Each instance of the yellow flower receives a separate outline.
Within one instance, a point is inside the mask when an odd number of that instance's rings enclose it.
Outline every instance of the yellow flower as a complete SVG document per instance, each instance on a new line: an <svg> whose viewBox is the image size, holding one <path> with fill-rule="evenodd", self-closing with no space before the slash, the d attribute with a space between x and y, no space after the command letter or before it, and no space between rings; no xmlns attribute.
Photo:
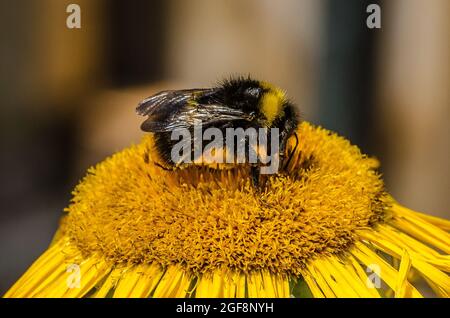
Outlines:
<svg viewBox="0 0 450 318"><path fill-rule="evenodd" d="M93 168L75 190L73 199L51 246L27 271L4 296L9 297L390 297L422 297L420 279L424 280L438 296L449 297L450 291L449 221L412 211L400 205L385 192L383 182L376 170L379 162L360 153L359 149L335 134L305 122L298 126L299 143L296 148L294 138L289 139L288 150L294 153L285 173L267 177L264 189L259 192L252 186L248 170L241 166L220 170L196 166L174 172L163 170L157 164L151 136L146 136L141 143L116 154Z"/></svg>

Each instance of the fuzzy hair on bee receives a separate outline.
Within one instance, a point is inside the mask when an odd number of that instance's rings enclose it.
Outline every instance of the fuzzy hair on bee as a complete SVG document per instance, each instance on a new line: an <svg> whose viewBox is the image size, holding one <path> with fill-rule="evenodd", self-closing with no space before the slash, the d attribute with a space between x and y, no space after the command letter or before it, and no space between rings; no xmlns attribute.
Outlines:
<svg viewBox="0 0 450 318"><path fill-rule="evenodd" d="M280 89L266 82L242 77L222 81L217 87L162 91L145 99L139 103L136 110L139 115L148 116L141 126L142 130L154 134L156 148L164 169L174 169L183 165L182 163L173 161L172 150L179 140L173 140L172 133L177 130L184 129L194 135L195 124L201 123L202 132L209 128L217 128L225 134L228 128L247 130L249 128L259 129L266 128L270 135L271 128L278 128L279 134L279 147L277 153L282 163L285 158L287 140L293 133L299 122L295 106L288 100L285 93ZM260 171L260 164L248 164L252 170L254 182L258 183ZM190 156L195 159L195 138L191 137L192 146ZM248 143L246 134L241 141ZM226 149L225 151L236 153L234 149ZM249 158L249 151L244 155ZM238 145L239 141L233 144Z"/></svg>

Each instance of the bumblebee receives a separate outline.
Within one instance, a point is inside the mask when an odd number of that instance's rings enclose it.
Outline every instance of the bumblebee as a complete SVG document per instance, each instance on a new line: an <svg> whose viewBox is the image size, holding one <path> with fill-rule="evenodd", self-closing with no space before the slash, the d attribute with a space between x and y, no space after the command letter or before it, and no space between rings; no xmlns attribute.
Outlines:
<svg viewBox="0 0 450 318"><path fill-rule="evenodd" d="M166 169L174 169L192 161L174 160L172 148L179 142L173 138L173 132L179 130L185 130L195 135L195 126L201 123L201 131L205 132L208 128L214 128L226 134L231 129L242 129L246 131L250 128L259 132L268 131L269 136L274 128L278 128L278 148L275 153L269 153L269 149L264 149L271 156L277 155L280 163L284 163L287 140L293 133L299 122L298 116L294 105L288 101L284 92L280 89L268 83L248 78L239 77L227 80L212 88L204 88L162 91L141 101L136 110L139 115L148 116L141 126L142 131L154 133L156 150L162 162L160 166ZM257 184L261 173L261 162L249 164L254 184ZM193 163L196 164L196 144L198 137L191 137L190 159L194 158ZM248 145L250 141L247 134L236 137L246 140L238 140L230 147L235 147L242 141ZM259 155L262 150L249 147L244 156L249 159L252 149ZM237 153L225 143L222 150L229 153ZM205 146L201 145L203 151Z"/></svg>

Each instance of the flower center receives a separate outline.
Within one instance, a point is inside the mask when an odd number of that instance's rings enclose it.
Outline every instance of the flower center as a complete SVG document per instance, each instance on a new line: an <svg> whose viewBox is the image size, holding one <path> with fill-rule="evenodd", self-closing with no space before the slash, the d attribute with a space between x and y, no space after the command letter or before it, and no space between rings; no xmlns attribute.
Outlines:
<svg viewBox="0 0 450 318"><path fill-rule="evenodd" d="M68 215L64 222L63 231L82 252L88 254L98 252L114 263L158 263L162 265L180 264L190 271L199 273L225 267L241 271L250 271L263 268L278 273L298 275L307 260L318 255L343 252L353 241L355 230L370 226L383 219L389 200L384 190L383 183L376 171L378 162L361 154L359 149L341 137L304 122L297 128L298 145L294 137L289 140L288 151L293 152L287 172L267 177L264 188L259 190L252 185L248 166L222 170L194 166L176 172L163 170L153 162L154 148L151 136L145 137L141 144L126 149L89 170L88 174L75 190L71 205L67 209Z"/></svg>

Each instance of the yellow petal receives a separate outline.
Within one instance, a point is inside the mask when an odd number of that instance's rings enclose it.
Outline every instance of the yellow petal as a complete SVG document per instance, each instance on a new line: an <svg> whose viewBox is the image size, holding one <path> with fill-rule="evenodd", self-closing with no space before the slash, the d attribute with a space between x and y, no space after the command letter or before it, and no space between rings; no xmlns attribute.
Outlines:
<svg viewBox="0 0 450 318"><path fill-rule="evenodd" d="M135 298L148 297L155 287L161 277L163 273L161 267L155 264L156 265L137 265L133 268L123 273L118 283L114 293L114 298Z"/></svg>
<svg viewBox="0 0 450 318"><path fill-rule="evenodd" d="M236 275L234 279L234 280L236 284L236 298L245 298L246 296L246 278L244 274L234 274Z"/></svg>
<svg viewBox="0 0 450 318"><path fill-rule="evenodd" d="M314 278L313 278L308 270L304 270L302 274L302 276L309 288L314 298L326 298L317 284Z"/></svg>
<svg viewBox="0 0 450 318"><path fill-rule="evenodd" d="M116 267L110 272L104 281L104 282L99 285L96 292L91 296L94 298L103 298L107 297L111 293L113 293L115 287L125 269L124 267Z"/></svg>
<svg viewBox="0 0 450 318"><path fill-rule="evenodd" d="M198 298L216 298L225 297L224 290L223 286L225 283L222 270L217 270L216 272L210 273L205 274L200 277L196 290L195 297ZM232 289L232 287L228 287L227 294L233 293L229 289ZM226 283L233 284L233 280L226 280Z"/></svg>
<svg viewBox="0 0 450 318"><path fill-rule="evenodd" d="M264 270L260 272L262 277L263 282L263 286L265 294L265 297L272 298L279 298L281 297L278 292L278 288L277 283L275 279L275 274L270 273L268 270Z"/></svg>
<svg viewBox="0 0 450 318"><path fill-rule="evenodd" d="M251 298L263 298L268 297L266 291L264 287L262 276L260 272L258 271L259 272L254 272L250 273L247 275L247 279L248 297Z"/></svg>
<svg viewBox="0 0 450 318"><path fill-rule="evenodd" d="M330 287L327 282L322 275L320 271L317 271L311 261L311 263L307 265L307 268L310 274L310 276L317 284L326 298L334 298L338 296L334 292Z"/></svg>
<svg viewBox="0 0 450 318"><path fill-rule="evenodd" d="M141 275L134 288L131 292L128 297L135 298L141 298L148 297L154 289L158 283L163 273L161 266L154 264L152 265L143 265Z"/></svg>
<svg viewBox="0 0 450 318"><path fill-rule="evenodd" d="M384 260L373 251L362 243L360 242L355 242L355 247L351 248L350 253L365 265L369 267L375 264L380 268L380 277L391 289L395 290L397 281L398 272ZM408 288L411 293L405 296L408 297L420 298L423 296L407 281Z"/></svg>
<svg viewBox="0 0 450 318"><path fill-rule="evenodd" d="M98 257L92 257L89 261L85 263L80 265L81 276L80 277L80 288L69 288L63 296L64 297L72 298L77 297L82 297L92 290L97 283L105 277L111 270L110 265L102 259ZM67 284L67 280L63 283Z"/></svg>
<svg viewBox="0 0 450 318"><path fill-rule="evenodd" d="M328 257L317 258L313 263L316 271L320 272L323 277L326 281L328 285L333 291L336 296L340 298L353 298L358 297L358 294L353 288L343 277L340 272L336 270L330 265L328 261Z"/></svg>
<svg viewBox="0 0 450 318"><path fill-rule="evenodd" d="M448 254L450 254L450 235L437 227L424 221L416 219L408 218L409 219L401 218L394 218L391 222L394 226L398 228L416 238L433 246L443 251Z"/></svg>
<svg viewBox="0 0 450 318"><path fill-rule="evenodd" d="M346 255L346 259L351 263L346 265L352 268L353 269L355 274L359 277L360 281L365 285L373 298L379 298L380 296L379 292L378 292L376 287L369 281L367 274L362 268L360 263L356 260L354 256L350 255Z"/></svg>
<svg viewBox="0 0 450 318"><path fill-rule="evenodd" d="M410 253L411 260L412 266L420 272L422 276L426 277L437 285L446 290L450 290L450 277L436 267L429 263L422 257L416 253ZM395 242L391 241L390 237L383 237L378 233L374 231L364 231L364 234L361 230L360 234L368 239L375 245L382 250L398 258L401 258L403 254L401 247L397 246Z"/></svg>
<svg viewBox="0 0 450 318"><path fill-rule="evenodd" d="M156 288L153 294L153 297L158 298L164 298L185 297L188 293L191 280L181 267L173 265L168 267L163 275Z"/></svg>
<svg viewBox="0 0 450 318"><path fill-rule="evenodd" d="M29 293L42 281L56 268L63 264L66 256L60 252L66 242L65 240L60 240L44 252L30 267L12 287L7 292L4 296L5 298L14 297L29 297Z"/></svg>
<svg viewBox="0 0 450 318"><path fill-rule="evenodd" d="M282 298L290 298L290 291L289 280L287 276L279 275L272 275L271 277L276 290L277 297Z"/></svg>
<svg viewBox="0 0 450 318"><path fill-rule="evenodd" d="M26 281L24 288L20 290L24 293L19 295L16 297L34 297L49 286L51 286L55 281L59 281L61 280L65 282L67 278L67 266L71 265L62 257L59 258L55 258L49 261L46 267L43 267L40 271L35 274L31 276L30 280ZM64 283L60 285L65 288L69 288Z"/></svg>
<svg viewBox="0 0 450 318"><path fill-rule="evenodd" d="M450 221L437 217L411 210L398 204L393 204L393 205L392 209L397 213L404 216L416 218L419 218L445 231L450 231Z"/></svg>
<svg viewBox="0 0 450 318"><path fill-rule="evenodd" d="M49 275L48 279L41 284L33 293L32 297L58 298L67 297L73 298L78 297L82 297L91 291L98 282L100 281L110 272L111 268L106 262L97 256L94 255L78 264L77 263L69 264L65 264L56 271L55 272L56 275Z"/></svg>
<svg viewBox="0 0 450 318"><path fill-rule="evenodd" d="M439 254L437 251L430 248L419 241L413 238L408 235L397 230L387 225L379 225L377 228L380 233L391 242L396 243L398 247L406 249L410 254L415 254L415 257L423 258L427 262L431 264L441 270L448 272L450 271L450 255L445 255Z"/></svg>
<svg viewBox="0 0 450 318"><path fill-rule="evenodd" d="M370 288L367 284L367 279L361 280L351 264L348 261L344 263L344 261L339 259L336 257L329 257L328 260L330 264L346 281L355 291L359 297L368 298L378 298L380 297L378 293L375 288Z"/></svg>
<svg viewBox="0 0 450 318"><path fill-rule="evenodd" d="M405 249L404 251L401 260L399 271L397 278L397 281L395 291L395 297L398 298L403 298L406 296L407 290L407 278L411 265L411 260L407 251Z"/></svg>

